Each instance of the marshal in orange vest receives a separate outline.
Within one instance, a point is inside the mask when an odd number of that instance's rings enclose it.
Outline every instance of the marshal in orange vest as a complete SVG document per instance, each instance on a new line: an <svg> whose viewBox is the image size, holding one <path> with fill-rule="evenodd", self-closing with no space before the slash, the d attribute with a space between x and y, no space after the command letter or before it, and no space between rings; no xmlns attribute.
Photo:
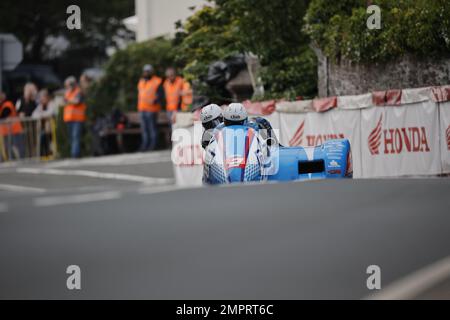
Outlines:
<svg viewBox="0 0 450 320"><path fill-rule="evenodd" d="M150 80L141 79L138 84L138 111L157 112L161 111L161 105L157 101L157 93L158 89L162 82L162 79L154 75Z"/></svg>
<svg viewBox="0 0 450 320"><path fill-rule="evenodd" d="M167 78L164 82L164 86L166 102L166 110L169 111L177 111L181 105L181 98L183 87L183 79L180 77L176 77L174 81L173 82L168 79Z"/></svg>
<svg viewBox="0 0 450 320"><path fill-rule="evenodd" d="M0 121L0 135L2 136L6 136L11 134L16 135L14 134L19 134L23 132L23 129L19 119L18 118L16 110L13 104L9 101L6 101L0 105L0 114L6 109L10 109L10 113L8 117L3 120L7 120L7 123L1 123Z"/></svg>
<svg viewBox="0 0 450 320"><path fill-rule="evenodd" d="M83 102L76 104L67 104L64 108L64 117L63 115L64 122L86 122L86 112L87 106ZM71 101L77 98L81 91L78 86L71 90L67 90L64 97L66 101Z"/></svg>

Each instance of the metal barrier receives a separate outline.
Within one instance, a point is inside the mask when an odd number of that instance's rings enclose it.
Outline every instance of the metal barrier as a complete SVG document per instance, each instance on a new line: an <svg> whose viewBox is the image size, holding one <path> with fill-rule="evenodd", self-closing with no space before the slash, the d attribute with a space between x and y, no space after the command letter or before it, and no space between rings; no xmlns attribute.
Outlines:
<svg viewBox="0 0 450 320"><path fill-rule="evenodd" d="M54 117L45 117L41 118L10 118L0 121L0 161L5 162L23 159L49 160L53 159L57 156L56 125L56 121Z"/></svg>

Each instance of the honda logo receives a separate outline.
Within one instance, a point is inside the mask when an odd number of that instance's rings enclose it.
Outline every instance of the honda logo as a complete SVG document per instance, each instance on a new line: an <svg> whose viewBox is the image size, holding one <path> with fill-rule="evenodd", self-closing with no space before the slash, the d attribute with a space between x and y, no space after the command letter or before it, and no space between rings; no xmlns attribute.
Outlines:
<svg viewBox="0 0 450 320"><path fill-rule="evenodd" d="M384 150L384 154L399 154L403 152L429 152L430 150L427 138L426 129L425 127L412 127L390 128L384 129L382 123L383 118L381 115L374 129L370 133L367 140L370 153L377 156L380 152L380 146L382 146Z"/></svg>
<svg viewBox="0 0 450 320"><path fill-rule="evenodd" d="M382 120L382 116L381 115L380 118L376 126L371 132L369 135L368 140L368 144L370 152L372 155L379 154L379 147L381 143Z"/></svg>
<svg viewBox="0 0 450 320"><path fill-rule="evenodd" d="M303 140L303 136L304 130L305 120L303 120L300 125L297 129L293 136L289 142L289 145L292 146L297 146L301 145Z"/></svg>
<svg viewBox="0 0 450 320"><path fill-rule="evenodd" d="M328 133L324 134L318 133L320 134L308 134L304 137L306 137L306 146L315 146L323 144L326 140L337 139L341 139L345 138L344 134L340 133L336 134L332 133ZM289 146L299 146L303 145L303 138L305 126L305 120L303 120L298 128L289 142Z"/></svg>
<svg viewBox="0 0 450 320"><path fill-rule="evenodd" d="M449 125L446 130L446 136L447 148L450 152L450 125Z"/></svg>

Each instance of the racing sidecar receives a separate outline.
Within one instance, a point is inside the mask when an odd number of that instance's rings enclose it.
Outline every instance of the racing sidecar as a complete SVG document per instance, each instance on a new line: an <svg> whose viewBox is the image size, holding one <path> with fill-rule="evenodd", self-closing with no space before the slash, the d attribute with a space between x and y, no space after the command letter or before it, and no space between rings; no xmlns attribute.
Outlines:
<svg viewBox="0 0 450 320"><path fill-rule="evenodd" d="M280 145L274 136L255 126L243 125L233 125L219 127L213 131L212 138L205 150L205 159L203 175L203 182L209 184L222 184L244 182L267 181L286 181L315 179L352 178L352 160L350 144L347 139L328 140L321 145L313 147L284 147Z"/></svg>

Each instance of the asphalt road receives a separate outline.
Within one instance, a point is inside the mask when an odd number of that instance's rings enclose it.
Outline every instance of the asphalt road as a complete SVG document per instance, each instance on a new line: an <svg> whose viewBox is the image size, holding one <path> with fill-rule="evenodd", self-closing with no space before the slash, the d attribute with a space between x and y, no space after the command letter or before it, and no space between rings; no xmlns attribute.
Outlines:
<svg viewBox="0 0 450 320"><path fill-rule="evenodd" d="M450 179L414 179L318 181L276 184L178 189L173 186L173 173L168 152L44 164L24 164L0 167L0 287L0 298L76 299L81 298L203 299L359 299L374 294L366 285L368 265L378 265L381 270L381 292L406 276L450 255ZM77 264L81 269L81 290L68 290L66 286L66 267ZM425 298L450 298L450 284L447 280L418 296Z"/></svg>

